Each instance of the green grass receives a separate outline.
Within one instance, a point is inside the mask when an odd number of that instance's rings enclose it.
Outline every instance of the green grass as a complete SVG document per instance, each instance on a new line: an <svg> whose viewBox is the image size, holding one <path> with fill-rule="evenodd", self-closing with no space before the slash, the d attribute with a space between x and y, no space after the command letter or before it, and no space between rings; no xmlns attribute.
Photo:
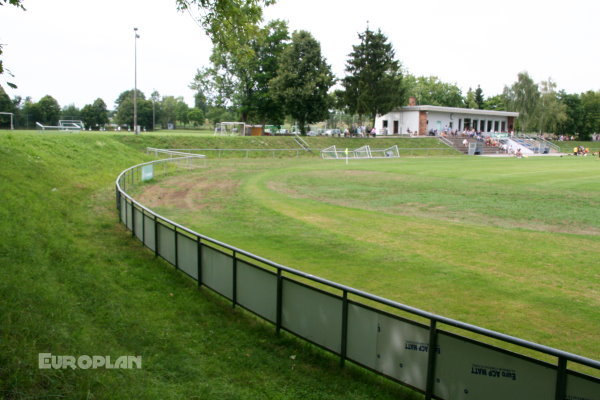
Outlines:
<svg viewBox="0 0 600 400"><path fill-rule="evenodd" d="M600 189L597 184L600 161L593 157L503 158L456 157L452 158L408 158L397 160L344 162L295 160L277 161L212 161L207 170L173 178L158 184L166 192L186 188L177 199L160 203L155 197L142 197L159 212L200 232L256 254L310 273L432 312L595 359L599 359L598 336L600 329L600 267L597 259L600 252Z"/></svg>
<svg viewBox="0 0 600 400"><path fill-rule="evenodd" d="M195 284L144 248L117 221L114 194L114 181L120 170L149 159L141 150L146 146L203 147L202 139L188 136L142 136L89 133L81 134L1 132L0 137L0 331L0 399L57 398L86 399L169 399L190 398L213 399L416 399L420 396L378 377L351 367L340 369L336 358L286 335L275 336L273 327L231 306L206 290L198 290ZM38 352L57 355L109 355L114 359L122 355L142 355L144 368L138 370L38 370Z"/></svg>

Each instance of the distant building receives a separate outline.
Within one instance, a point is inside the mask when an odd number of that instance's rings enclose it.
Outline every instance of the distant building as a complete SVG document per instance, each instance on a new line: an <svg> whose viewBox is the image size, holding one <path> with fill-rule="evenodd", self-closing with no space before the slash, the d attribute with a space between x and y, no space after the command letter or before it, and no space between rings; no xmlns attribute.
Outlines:
<svg viewBox="0 0 600 400"><path fill-rule="evenodd" d="M478 132L487 133L513 132L515 119L519 116L518 112L497 111L423 105L416 105L416 99L411 97L408 106L401 107L384 115L377 116L375 122L378 133L385 135L411 134L416 135L427 135L434 132L439 135L443 132L469 130L473 129Z"/></svg>

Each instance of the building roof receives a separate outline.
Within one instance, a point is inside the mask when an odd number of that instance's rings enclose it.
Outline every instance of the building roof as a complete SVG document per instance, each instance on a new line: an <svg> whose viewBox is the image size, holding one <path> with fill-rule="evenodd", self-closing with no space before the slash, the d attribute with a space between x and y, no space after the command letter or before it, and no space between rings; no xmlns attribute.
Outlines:
<svg viewBox="0 0 600 400"><path fill-rule="evenodd" d="M420 105L418 106L407 106L401 107L395 111L399 112L402 111L428 111L459 114L484 115L503 117L519 117L519 112L500 111L488 110L472 109L452 107L448 107L428 105Z"/></svg>

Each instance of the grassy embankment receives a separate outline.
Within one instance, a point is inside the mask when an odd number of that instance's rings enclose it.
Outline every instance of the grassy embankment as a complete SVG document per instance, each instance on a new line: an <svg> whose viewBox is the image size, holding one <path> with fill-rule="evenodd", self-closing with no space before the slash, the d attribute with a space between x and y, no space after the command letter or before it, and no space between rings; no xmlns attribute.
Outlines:
<svg viewBox="0 0 600 400"><path fill-rule="evenodd" d="M141 150L147 146L164 147L198 147L207 145L187 136L142 136L99 134L1 133L0 138L0 354L0 399L44 398L111 399L123 398L280 399L412 399L418 396L396 385L351 367L339 370L337 359L287 336L275 337L273 328L236 309L196 285L142 247L117 221L114 198L114 181L120 170L148 159ZM142 355L144 368L131 370L38 369L38 353L51 353L55 355L110 355L113 360L122 355Z"/></svg>

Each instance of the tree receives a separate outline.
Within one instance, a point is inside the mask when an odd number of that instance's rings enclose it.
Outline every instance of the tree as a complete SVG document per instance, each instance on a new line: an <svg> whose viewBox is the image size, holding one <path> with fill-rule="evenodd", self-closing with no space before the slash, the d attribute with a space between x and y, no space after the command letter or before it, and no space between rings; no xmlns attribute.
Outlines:
<svg viewBox="0 0 600 400"><path fill-rule="evenodd" d="M405 102L405 92L402 82L402 75L400 63L395 58L395 51L385 35L379 30L375 32L368 29L358 35L360 43L354 46L346 65L347 76L343 79L342 84L344 88L344 102L350 112L369 116L374 127L376 115L384 114L401 105Z"/></svg>
<svg viewBox="0 0 600 400"><path fill-rule="evenodd" d="M44 125L50 125L57 126L60 115L61 109L57 101L50 95L46 95L39 100L35 105L34 110L34 116L37 117L35 121L43 124Z"/></svg>
<svg viewBox="0 0 600 400"><path fill-rule="evenodd" d="M463 107L464 103L462 93L458 86L440 81L437 77L433 76L427 77L416 77L407 73L405 79L405 83L408 96L415 97L419 104L452 107Z"/></svg>
<svg viewBox="0 0 600 400"><path fill-rule="evenodd" d="M566 112L568 107L560 101L555 90L556 88L556 83L549 78L547 81L542 81L540 84L541 88L537 114L537 125L539 130L543 132L550 132L555 133L560 123L566 121L568 117Z"/></svg>
<svg viewBox="0 0 600 400"><path fill-rule="evenodd" d="M121 93L115 102L117 105L115 119L118 124L127 125L133 127L133 90L128 90ZM137 98L138 124L144 128L148 129L152 127L152 102L146 99L144 94L138 90L137 93Z"/></svg>
<svg viewBox="0 0 600 400"><path fill-rule="evenodd" d="M197 22L204 28L214 45L237 53L241 57L252 58L253 55L249 45L249 38L253 37L258 29L258 24L262 19L262 8L275 3L275 0L176 0L177 8L181 11L198 11Z"/></svg>
<svg viewBox="0 0 600 400"><path fill-rule="evenodd" d="M475 96L474 100L477 105L478 110L479 109L483 109L484 105L484 100L483 91L480 86L479 84L477 88L475 91Z"/></svg>
<svg viewBox="0 0 600 400"><path fill-rule="evenodd" d="M504 95L505 94L500 94L493 96L486 99L483 104L483 109L490 110L506 110L507 108L506 103L506 99Z"/></svg>
<svg viewBox="0 0 600 400"><path fill-rule="evenodd" d="M600 91L588 91L581 94L581 100L584 116L584 122L580 138L588 138L593 133L600 133Z"/></svg>
<svg viewBox="0 0 600 400"><path fill-rule="evenodd" d="M183 100L183 98L179 97L175 108L176 116L176 120L184 124L184 125L188 123L189 121L188 113L189 111L189 107Z"/></svg>
<svg viewBox="0 0 600 400"><path fill-rule="evenodd" d="M528 74L527 72L522 72L518 74L518 80L510 87L505 87L504 94L506 98L509 111L515 111L519 112L518 125L521 130L527 132L533 131L536 127L537 109L540 97L539 87Z"/></svg>
<svg viewBox="0 0 600 400"><path fill-rule="evenodd" d="M205 119L205 115L204 115L203 111L197 108L193 108L188 111L188 119L194 126L198 126L203 124Z"/></svg>
<svg viewBox="0 0 600 400"><path fill-rule="evenodd" d="M152 110L153 114L152 123L152 130L156 130L156 121L160 121L162 111L161 106L160 99L160 95L158 91L154 90L151 94L151 95L150 99L152 103Z"/></svg>
<svg viewBox="0 0 600 400"><path fill-rule="evenodd" d="M23 10L26 10L22 4L23 0L0 0L0 6L3 6L7 4L12 5ZM3 53L3 44L0 43L0 77L5 73L12 77L13 75L9 70L5 69L1 57ZM12 88L17 88L17 85L11 82L6 81L6 85ZM1 84L0 85L0 89L4 91Z"/></svg>
<svg viewBox="0 0 600 400"><path fill-rule="evenodd" d="M62 107L60 117L60 119L65 120L78 120L82 119L81 114L81 110L73 104L69 104L69 105Z"/></svg>
<svg viewBox="0 0 600 400"><path fill-rule="evenodd" d="M248 45L254 55L251 59L241 54L236 48L234 52L223 46L215 45L211 57L212 66L198 71L190 87L197 91L198 100L204 100L208 97L212 105L234 107L240 111L242 122L281 122L284 117L282 109L279 103L274 102L269 93L269 82L276 76L278 61L289 40L289 35L286 23L281 21L272 21L263 28L255 31L254 37L250 37Z"/></svg>
<svg viewBox="0 0 600 400"><path fill-rule="evenodd" d="M15 112L16 107L14 103L6 93L2 87L0 85L0 112Z"/></svg>
<svg viewBox="0 0 600 400"><path fill-rule="evenodd" d="M85 125L89 127L98 128L107 124L109 120L107 107L104 101L100 98L97 98L92 105L89 104L84 106L81 112L83 121Z"/></svg>
<svg viewBox="0 0 600 400"><path fill-rule="evenodd" d="M275 100L281 102L285 111L297 121L302 134L306 135L306 124L320 121L327 118L330 99L327 93L334 82L334 77L329 66L322 57L320 44L312 36L309 32L302 31L292 33L292 42L283 52L276 77L271 80L271 92Z"/></svg>
<svg viewBox="0 0 600 400"><path fill-rule="evenodd" d="M470 87L469 89L466 96L464 101L467 108L475 109L478 107L477 103L475 99L475 91L474 93Z"/></svg>

